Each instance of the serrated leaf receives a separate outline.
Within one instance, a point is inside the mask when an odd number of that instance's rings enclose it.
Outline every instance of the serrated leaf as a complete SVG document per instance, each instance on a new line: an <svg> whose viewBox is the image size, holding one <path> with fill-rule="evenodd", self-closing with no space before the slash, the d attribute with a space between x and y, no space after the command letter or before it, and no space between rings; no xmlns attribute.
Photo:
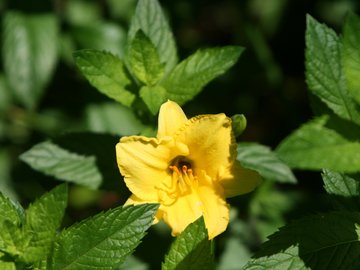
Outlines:
<svg viewBox="0 0 360 270"><path fill-rule="evenodd" d="M286 162L290 167L294 168L315 170L328 169L341 172L356 172L360 171L360 143L349 141L333 130L325 127L324 126L328 118L322 117L305 124L291 134L281 142L276 151L280 159Z"/></svg>
<svg viewBox="0 0 360 270"><path fill-rule="evenodd" d="M360 258L358 255L360 251L360 226L360 213L354 212L339 211L318 215L309 216L292 223L282 228L276 233L269 237L269 241L263 244L261 249L256 255L257 259L250 263L253 267L257 266L259 262L267 268L258 268L265 269L271 268L271 263L275 261L278 267L274 269L292 269L294 268L286 268L285 265L292 266L288 262L294 261L300 265L294 269L300 269L301 265L299 259L303 261L306 267L319 270L326 269L344 269L348 270L357 269L360 264ZM248 266L246 269L255 269ZM280 268L282 262L284 268Z"/></svg>
<svg viewBox="0 0 360 270"><path fill-rule="evenodd" d="M268 257L262 257L252 260L244 266L241 270L264 270L268 269L277 270L284 270L282 269L291 270L303 270L308 269L304 263L298 255L298 247L292 246L287 249L283 251Z"/></svg>
<svg viewBox="0 0 360 270"><path fill-rule="evenodd" d="M213 254L211 248L211 243L208 239L208 235L203 218L199 218L198 220L188 226L176 239L171 246L169 253L165 257L164 263L162 265L162 270L178 270L185 269L190 270L194 269L199 270L207 270L214 269L214 261Z"/></svg>
<svg viewBox="0 0 360 270"><path fill-rule="evenodd" d="M132 135L140 134L140 133L146 126L142 124L140 120L136 118L133 111L126 107L116 103L111 102L111 103L94 104L90 105L86 108L86 118L87 126L89 130L94 132L115 134L119 136Z"/></svg>
<svg viewBox="0 0 360 270"><path fill-rule="evenodd" d="M352 99L347 88L346 82L342 66L342 62L341 55L342 45L338 37L335 32L323 24L319 23L309 15L307 17L306 44L306 79L309 89L331 108L333 111L341 117L352 121L360 125L360 111L357 104Z"/></svg>
<svg viewBox="0 0 360 270"><path fill-rule="evenodd" d="M297 181L290 168L283 162L277 157L276 153L272 152L270 148L266 146L254 143L239 143L237 149L238 154L237 159L243 167L257 171L263 178L274 181L285 183L296 183Z"/></svg>
<svg viewBox="0 0 360 270"><path fill-rule="evenodd" d="M136 10L131 22L129 32L128 34L130 42L140 28L156 47L160 58L160 62L165 65L165 73L170 72L177 63L177 54L175 41L171 30L163 12L157 0L139 0L137 5Z"/></svg>
<svg viewBox="0 0 360 270"><path fill-rule="evenodd" d="M360 20L358 16L350 12L347 16L345 21L343 33L343 58L342 56L343 63L348 89L351 95L360 103L360 47Z"/></svg>
<svg viewBox="0 0 360 270"><path fill-rule="evenodd" d="M96 165L96 158L93 156L85 156L76 154L63 149L50 141L45 141L34 146L29 150L21 155L20 159L36 170L43 172L45 174L52 176L61 180L72 182L95 189L102 183L102 177Z"/></svg>
<svg viewBox="0 0 360 270"><path fill-rule="evenodd" d="M27 208L26 213L26 221L23 228L26 233L33 234L30 241L20 257L20 259L27 263L34 263L47 255L54 240L57 230L61 224L67 204L67 186L63 184L46 193Z"/></svg>
<svg viewBox="0 0 360 270"><path fill-rule="evenodd" d="M148 37L141 31L143 30L138 30L135 35L130 44L128 55L129 60L131 68L136 77L142 82L146 84L151 86L156 84L160 80L164 73L164 65L160 63L159 55L154 45Z"/></svg>
<svg viewBox="0 0 360 270"><path fill-rule="evenodd" d="M8 83L13 91L15 96L20 103L28 108L33 109L39 101L43 93L44 88L51 78L57 60L58 44L58 27L56 18L54 14L36 15L26 15L16 12L6 12L3 23L3 48L4 68Z"/></svg>
<svg viewBox="0 0 360 270"><path fill-rule="evenodd" d="M359 191L359 180L344 174L343 174L329 170L324 170L322 174L322 178L324 182L324 187L328 194L330 194L342 196L346 197L357 196L360 194Z"/></svg>
<svg viewBox="0 0 360 270"><path fill-rule="evenodd" d="M81 50L74 53L75 63L90 83L102 93L126 106L130 106L135 98L135 95L126 89L126 86L130 84L130 81L125 72L123 64L119 58L108 52L93 50Z"/></svg>
<svg viewBox="0 0 360 270"><path fill-rule="evenodd" d="M153 204L144 204L135 206L121 207L116 208L89 218L63 231L55 244L51 265L50 269L54 270L65 269L70 270L85 269L95 269L110 270L121 265L139 243L144 236L146 231L151 225L158 206Z"/></svg>
<svg viewBox="0 0 360 270"><path fill-rule="evenodd" d="M190 100L201 91L204 86L212 80L222 74L235 64L244 49L242 47L234 46L226 46L226 47L203 49L205 50L199 50L177 65L171 73L162 80L161 84L167 91L167 97L172 100L175 101L181 105Z"/></svg>
<svg viewBox="0 0 360 270"><path fill-rule="evenodd" d="M154 115L158 112L161 105L162 104L167 100L166 95L167 97L166 91L163 87L159 86L143 86L140 90L139 94L149 109L152 114Z"/></svg>

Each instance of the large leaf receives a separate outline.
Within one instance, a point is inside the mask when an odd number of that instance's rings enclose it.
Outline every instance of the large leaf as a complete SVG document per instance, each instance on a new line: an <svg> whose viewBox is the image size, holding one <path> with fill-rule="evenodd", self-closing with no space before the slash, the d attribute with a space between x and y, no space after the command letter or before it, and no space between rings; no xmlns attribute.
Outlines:
<svg viewBox="0 0 360 270"><path fill-rule="evenodd" d="M331 194L345 197L358 196L360 195L359 191L359 179L355 179L355 177L351 177L347 175L332 171L328 170L324 170L322 174L322 176L324 183L324 187L327 192L327 193Z"/></svg>
<svg viewBox="0 0 360 270"><path fill-rule="evenodd" d="M360 171L360 143L349 141L334 131L323 126L328 119L323 117L312 121L304 125L284 139L278 147L276 151L279 157L289 165L290 167L302 169L319 170L324 168L342 172L356 172Z"/></svg>
<svg viewBox="0 0 360 270"><path fill-rule="evenodd" d="M135 98L135 95L126 89L126 86L131 83L125 72L123 64L119 58L108 52L93 50L81 50L74 53L75 62L81 71L83 75L87 78L90 83L102 93L126 106L130 106Z"/></svg>
<svg viewBox="0 0 360 270"><path fill-rule="evenodd" d="M257 171L263 178L275 181L287 183L296 183L296 179L292 172L290 168L276 156L276 153L272 152L270 148L266 146L254 143L239 143L237 149L238 154L236 159L239 160L243 167Z"/></svg>
<svg viewBox="0 0 360 270"><path fill-rule="evenodd" d="M144 102L147 106L151 113L154 115L159 111L161 105L167 100L167 96L166 89L165 89L161 86L156 85L158 86L144 86L140 89L139 93Z"/></svg>
<svg viewBox="0 0 360 270"><path fill-rule="evenodd" d="M159 55L155 47L149 38L140 30L139 30L131 42L128 55L131 68L136 77L142 82L148 85L154 85L160 80L163 75L164 71L164 66L160 62Z"/></svg>
<svg viewBox="0 0 360 270"><path fill-rule="evenodd" d="M96 158L93 156L85 156L70 152L49 141L45 141L34 146L29 150L20 156L21 160L25 162L34 169L59 179L87 186L91 188L96 188L102 183L102 177L96 165Z"/></svg>
<svg viewBox="0 0 360 270"><path fill-rule="evenodd" d="M51 262L50 269L55 270L66 269L70 270L85 269L114 269L123 263L126 258L131 254L140 241L144 236L146 231L152 223L158 206L153 204L143 204L143 205L124 207L118 207L90 218L63 231L56 242Z"/></svg>
<svg viewBox="0 0 360 270"><path fill-rule="evenodd" d="M348 270L357 269L360 264L360 258L358 255L360 251L360 231L359 227L360 221L360 214L356 212L347 212L343 211L311 216L304 218L282 228L276 233L269 237L269 241L263 244L261 251L256 254L257 259L252 260L244 269L304 269L304 264L307 268L320 270L331 269Z"/></svg>
<svg viewBox="0 0 360 270"><path fill-rule="evenodd" d="M58 27L56 18L54 14L36 15L29 16L16 12L7 12L4 18L3 25L3 49L4 69L9 85L13 91L18 101L25 106L32 109L36 106L43 93L44 88L51 78L57 60L58 44Z"/></svg>
<svg viewBox="0 0 360 270"><path fill-rule="evenodd" d="M343 41L343 62L346 78L348 89L350 93L356 99L359 104L360 102L360 20L358 16L352 13L349 13L346 19L343 32L344 36Z"/></svg>
<svg viewBox="0 0 360 270"><path fill-rule="evenodd" d="M132 19L129 31L129 40L132 40L139 29L143 31L147 37L149 37L151 41L155 46L159 55L161 63L165 64L165 72L168 73L176 64L178 60L175 41L173 35L163 12L157 0L139 0L136 9L135 14Z"/></svg>
<svg viewBox="0 0 360 270"><path fill-rule="evenodd" d="M227 47L214 48L199 50L177 65L171 73L167 76L165 76L161 84L167 91L168 98L175 101L180 104L184 104L186 101L190 100L201 91L204 86L212 80L222 74L235 64L243 50L243 47L233 46L225 46Z"/></svg>
<svg viewBox="0 0 360 270"><path fill-rule="evenodd" d="M20 258L22 260L29 263L33 263L45 257L49 252L57 231L61 224L67 204L67 186L63 184L46 193L27 208L26 213L26 221L23 228L25 232L32 235L31 239Z"/></svg>
<svg viewBox="0 0 360 270"><path fill-rule="evenodd" d="M169 253L166 255L164 263L162 265L162 270L179 270L183 269L190 270L192 269L197 270L209 270L214 268L213 254L211 248L211 243L208 239L208 235L203 218L199 218L198 220L188 226L174 242L171 246Z"/></svg>
<svg viewBox="0 0 360 270"><path fill-rule="evenodd" d="M307 20L306 41L306 78L309 89L331 108L333 111L341 117L360 124L360 111L357 104L353 101L351 96L348 91L342 65L341 55L342 45L338 37L335 32L324 25L319 23L308 14Z"/></svg>

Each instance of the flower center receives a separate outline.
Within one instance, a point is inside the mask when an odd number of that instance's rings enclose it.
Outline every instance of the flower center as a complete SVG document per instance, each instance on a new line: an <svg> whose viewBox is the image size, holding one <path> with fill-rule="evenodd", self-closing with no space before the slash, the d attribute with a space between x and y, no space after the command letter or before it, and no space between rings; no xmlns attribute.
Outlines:
<svg viewBox="0 0 360 270"><path fill-rule="evenodd" d="M190 192L192 187L197 184L197 178L194 174L193 169L193 162L185 157L183 156L178 156L170 162L169 169L168 167L168 172L171 176L171 182L164 182L157 188L159 192L159 196L165 205L169 205L175 202L178 197L187 193Z"/></svg>

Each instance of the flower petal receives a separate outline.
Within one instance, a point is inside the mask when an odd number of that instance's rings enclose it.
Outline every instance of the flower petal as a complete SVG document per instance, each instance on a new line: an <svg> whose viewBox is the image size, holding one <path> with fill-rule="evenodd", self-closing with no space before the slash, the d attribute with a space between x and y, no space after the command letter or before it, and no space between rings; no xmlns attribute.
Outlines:
<svg viewBox="0 0 360 270"><path fill-rule="evenodd" d="M225 197L231 197L239 195L253 191L261 182L261 178L259 174L252 170L244 168L240 165L240 162L236 161L230 170L224 170L226 169L221 170L219 178L220 179L219 183L224 189Z"/></svg>
<svg viewBox="0 0 360 270"><path fill-rule="evenodd" d="M117 162L121 173L124 177L125 183L132 193L142 200L158 200L158 190L155 188L160 185L163 181L167 181L171 182L171 177L168 171L168 167L171 160L180 155L186 156L188 154L188 150L186 146L175 142L172 138L168 137L159 140L154 138L148 138L140 136L131 136L129 137L122 137L120 141L116 146Z"/></svg>
<svg viewBox="0 0 360 270"><path fill-rule="evenodd" d="M176 103L172 101L166 101L160 108L160 110L158 120L158 129L157 138L161 138L165 136L172 136L187 120L187 118L180 106Z"/></svg>
<svg viewBox="0 0 360 270"><path fill-rule="evenodd" d="M159 203L156 201L146 201L142 200L134 195L131 195L125 203L124 206L132 205L136 205L148 203ZM157 224L162 218L163 214L163 212L159 209L154 217L154 219L153 224Z"/></svg>
<svg viewBox="0 0 360 270"><path fill-rule="evenodd" d="M203 171L199 178L199 182L201 183L198 188L198 195L202 203L202 210L206 227L208 231L209 240L225 231L229 222L229 206L226 202L223 196L223 190L217 182L213 182ZM205 178L207 178L207 184L204 183Z"/></svg>
<svg viewBox="0 0 360 270"><path fill-rule="evenodd" d="M225 114L218 114L216 115L202 115L189 119L179 130L174 136L175 140L179 141L185 144L189 147L189 154L188 158L193 161L195 170L204 170L208 176L215 180L218 175L220 167L230 167L234 160L236 155L236 146L234 137L232 133L231 119L225 116Z"/></svg>

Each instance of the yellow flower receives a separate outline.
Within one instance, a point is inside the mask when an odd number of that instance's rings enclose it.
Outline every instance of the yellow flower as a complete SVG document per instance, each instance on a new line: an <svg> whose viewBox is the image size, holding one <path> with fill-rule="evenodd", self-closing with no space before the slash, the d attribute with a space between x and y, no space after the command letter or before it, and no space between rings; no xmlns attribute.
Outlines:
<svg viewBox="0 0 360 270"><path fill-rule="evenodd" d="M236 145L232 131L231 120L223 114L209 115L201 115L188 119L180 107L175 102L169 101L161 105L158 122L158 132L156 138L149 138L141 136L122 137L116 148L118 166L127 186L133 194L125 204L159 203L160 207L156 215L155 222L162 219L172 228L172 235L176 236L180 233L191 223L203 215L210 239L225 231L229 220L229 206L224 198L250 192L258 185L260 178L256 172L242 168L236 158Z"/></svg>

